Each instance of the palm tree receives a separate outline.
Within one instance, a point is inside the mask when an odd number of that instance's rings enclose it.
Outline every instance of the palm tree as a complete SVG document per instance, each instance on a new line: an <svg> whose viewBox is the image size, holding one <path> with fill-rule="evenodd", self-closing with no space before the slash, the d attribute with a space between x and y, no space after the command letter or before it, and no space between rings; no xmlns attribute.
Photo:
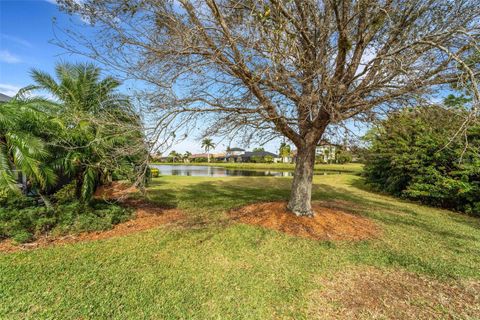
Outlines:
<svg viewBox="0 0 480 320"><path fill-rule="evenodd" d="M172 159L172 161L174 164L176 160L180 155L180 154L174 150L169 153L169 157L173 158Z"/></svg>
<svg viewBox="0 0 480 320"><path fill-rule="evenodd" d="M282 142L279 149L279 154L282 159L282 162L286 163L288 158L291 154L291 146L284 142Z"/></svg>
<svg viewBox="0 0 480 320"><path fill-rule="evenodd" d="M203 149L204 149L207 154L207 161L210 162L210 155L209 151L214 148L215 148L215 145L211 139L207 138L206 138L202 140L202 145L201 145Z"/></svg>
<svg viewBox="0 0 480 320"><path fill-rule="evenodd" d="M54 166L75 181L77 197L84 202L88 202L92 197L98 185L103 181L108 181L114 168L129 160L124 157L115 156L119 146L132 145L139 136L138 132L130 134L139 122L138 117L133 113L128 99L116 91L121 83L111 77L106 77L102 79L100 69L93 64L83 63L77 64L61 63L56 66L55 71L56 79L47 73L37 70L31 72L35 84L24 89L21 93L36 90L48 91L62 107L50 112L62 120L64 130L59 133L53 142L57 160Z"/></svg>
<svg viewBox="0 0 480 320"><path fill-rule="evenodd" d="M186 151L183 156L184 162L189 162L190 158L192 154L191 152L187 151Z"/></svg>
<svg viewBox="0 0 480 320"><path fill-rule="evenodd" d="M41 192L56 181L56 176L50 166L46 165L44 160L49 156L45 142L42 135L51 123L47 115L41 111L39 105L43 105L48 102L43 99L37 98L24 99L16 98L6 103L1 105L0 111L0 191L7 192L20 192L16 179L19 174L23 175L30 185L36 188Z"/></svg>

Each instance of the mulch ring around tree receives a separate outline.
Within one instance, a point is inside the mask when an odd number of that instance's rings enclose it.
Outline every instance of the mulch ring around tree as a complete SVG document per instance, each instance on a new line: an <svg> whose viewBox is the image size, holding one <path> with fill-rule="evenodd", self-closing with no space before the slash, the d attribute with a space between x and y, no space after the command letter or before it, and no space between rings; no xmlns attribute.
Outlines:
<svg viewBox="0 0 480 320"><path fill-rule="evenodd" d="M319 240L341 240L356 241L377 238L380 234L380 229L370 220L364 217L358 215L345 212L321 202L312 203L312 207L315 213L315 217L299 217L295 215L287 210L287 202L271 202L251 204L237 209L231 210L229 213L232 219L241 223L259 226L283 232L295 236Z"/></svg>
<svg viewBox="0 0 480 320"><path fill-rule="evenodd" d="M96 197L113 200L121 199L120 203L127 207L131 207L135 209L134 217L130 220L116 225L110 230L91 232L86 232L77 234L62 236L56 236L42 235L32 242L24 244L14 244L11 240L7 239L0 242L0 252L14 252L24 250L28 250L55 245L67 244L86 241L91 241L123 236L133 233L155 228L160 226L181 224L185 219L185 214L180 210L176 209L159 207L154 204L142 200L130 199L127 194L137 192L134 188L129 187L122 184L115 183L110 187L102 188L96 193Z"/></svg>

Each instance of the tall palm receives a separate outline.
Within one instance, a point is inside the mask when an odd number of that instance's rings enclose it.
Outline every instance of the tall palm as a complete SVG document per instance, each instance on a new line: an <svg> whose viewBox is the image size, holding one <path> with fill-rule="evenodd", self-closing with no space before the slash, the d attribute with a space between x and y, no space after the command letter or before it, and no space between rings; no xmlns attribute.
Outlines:
<svg viewBox="0 0 480 320"><path fill-rule="evenodd" d="M31 185L37 188L41 191L54 183L56 179L54 172L44 161L49 155L44 140L42 137L45 131L52 123L46 114L40 110L40 106L44 106L48 102L43 99L37 98L24 99L16 98L0 106L0 190L17 192L19 191L15 171L19 171L24 175Z"/></svg>
<svg viewBox="0 0 480 320"><path fill-rule="evenodd" d="M122 130L121 126L129 122L133 123L139 119L133 119L128 99L116 91L121 83L111 77L102 78L100 69L93 64L83 63L78 64L62 63L56 66L55 71L56 79L47 73L39 70L33 70L31 74L35 84L24 89L24 92L35 90L46 91L56 99L62 107L52 113L62 119L65 130L59 133L54 142L57 154L56 168L75 180L77 196L81 201L89 202L97 186L111 174L108 169L116 160L113 151L116 146L126 142L130 138L127 134L121 135L128 130Z"/></svg>
<svg viewBox="0 0 480 320"><path fill-rule="evenodd" d="M201 145L203 149L204 149L207 154L207 161L210 162L210 155L209 151L214 148L215 148L215 145L211 139L207 138L206 138L202 140L202 145Z"/></svg>
<svg viewBox="0 0 480 320"><path fill-rule="evenodd" d="M190 158L192 154L191 152L187 151L183 154L183 158L184 162L189 162Z"/></svg>

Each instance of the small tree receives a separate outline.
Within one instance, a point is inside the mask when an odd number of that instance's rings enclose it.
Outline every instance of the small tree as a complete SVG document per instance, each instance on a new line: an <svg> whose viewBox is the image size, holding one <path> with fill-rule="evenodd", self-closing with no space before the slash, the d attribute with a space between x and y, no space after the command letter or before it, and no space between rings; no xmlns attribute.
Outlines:
<svg viewBox="0 0 480 320"><path fill-rule="evenodd" d="M169 154L169 158L171 159L170 161L174 163L175 163L180 156L180 154L174 150L172 150Z"/></svg>
<svg viewBox="0 0 480 320"><path fill-rule="evenodd" d="M185 163L186 162L190 162L191 152L187 151L183 154L183 157L182 157Z"/></svg>
<svg viewBox="0 0 480 320"><path fill-rule="evenodd" d="M282 162L286 163L289 156L290 158L291 154L291 146L284 142L282 143L281 144L279 150L279 154L282 159Z"/></svg>
<svg viewBox="0 0 480 320"><path fill-rule="evenodd" d="M211 139L207 138L206 138L202 140L202 147L205 151L207 154L207 162L210 162L210 155L209 151L214 148L215 148L215 145Z"/></svg>

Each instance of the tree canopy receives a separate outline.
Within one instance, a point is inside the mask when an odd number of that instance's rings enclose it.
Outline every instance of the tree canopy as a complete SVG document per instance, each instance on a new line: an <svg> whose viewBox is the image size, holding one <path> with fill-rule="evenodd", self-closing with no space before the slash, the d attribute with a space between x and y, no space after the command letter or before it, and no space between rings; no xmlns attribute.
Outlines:
<svg viewBox="0 0 480 320"><path fill-rule="evenodd" d="M219 135L268 141L274 137L285 136L297 147L297 163L289 208L298 215L312 215L310 200L315 148L329 126L342 124L345 120L355 118L367 120L378 114L417 100L444 85L471 86L473 94L472 114L476 114L479 97L477 85L478 63L470 59L478 50L480 8L475 0L395 0L391 1L355 0L329 1L324 0L278 1L195 0L161 1L154 0L130 1L117 0L95 1L60 0L62 8L68 12L83 15L98 32L93 40L75 32L69 32L69 38L59 39L59 44L73 51L84 53L134 78L143 80L153 88L147 97L158 114L158 124L155 128L169 136L172 130L185 124L195 127L200 121L204 124L204 135Z"/></svg>

